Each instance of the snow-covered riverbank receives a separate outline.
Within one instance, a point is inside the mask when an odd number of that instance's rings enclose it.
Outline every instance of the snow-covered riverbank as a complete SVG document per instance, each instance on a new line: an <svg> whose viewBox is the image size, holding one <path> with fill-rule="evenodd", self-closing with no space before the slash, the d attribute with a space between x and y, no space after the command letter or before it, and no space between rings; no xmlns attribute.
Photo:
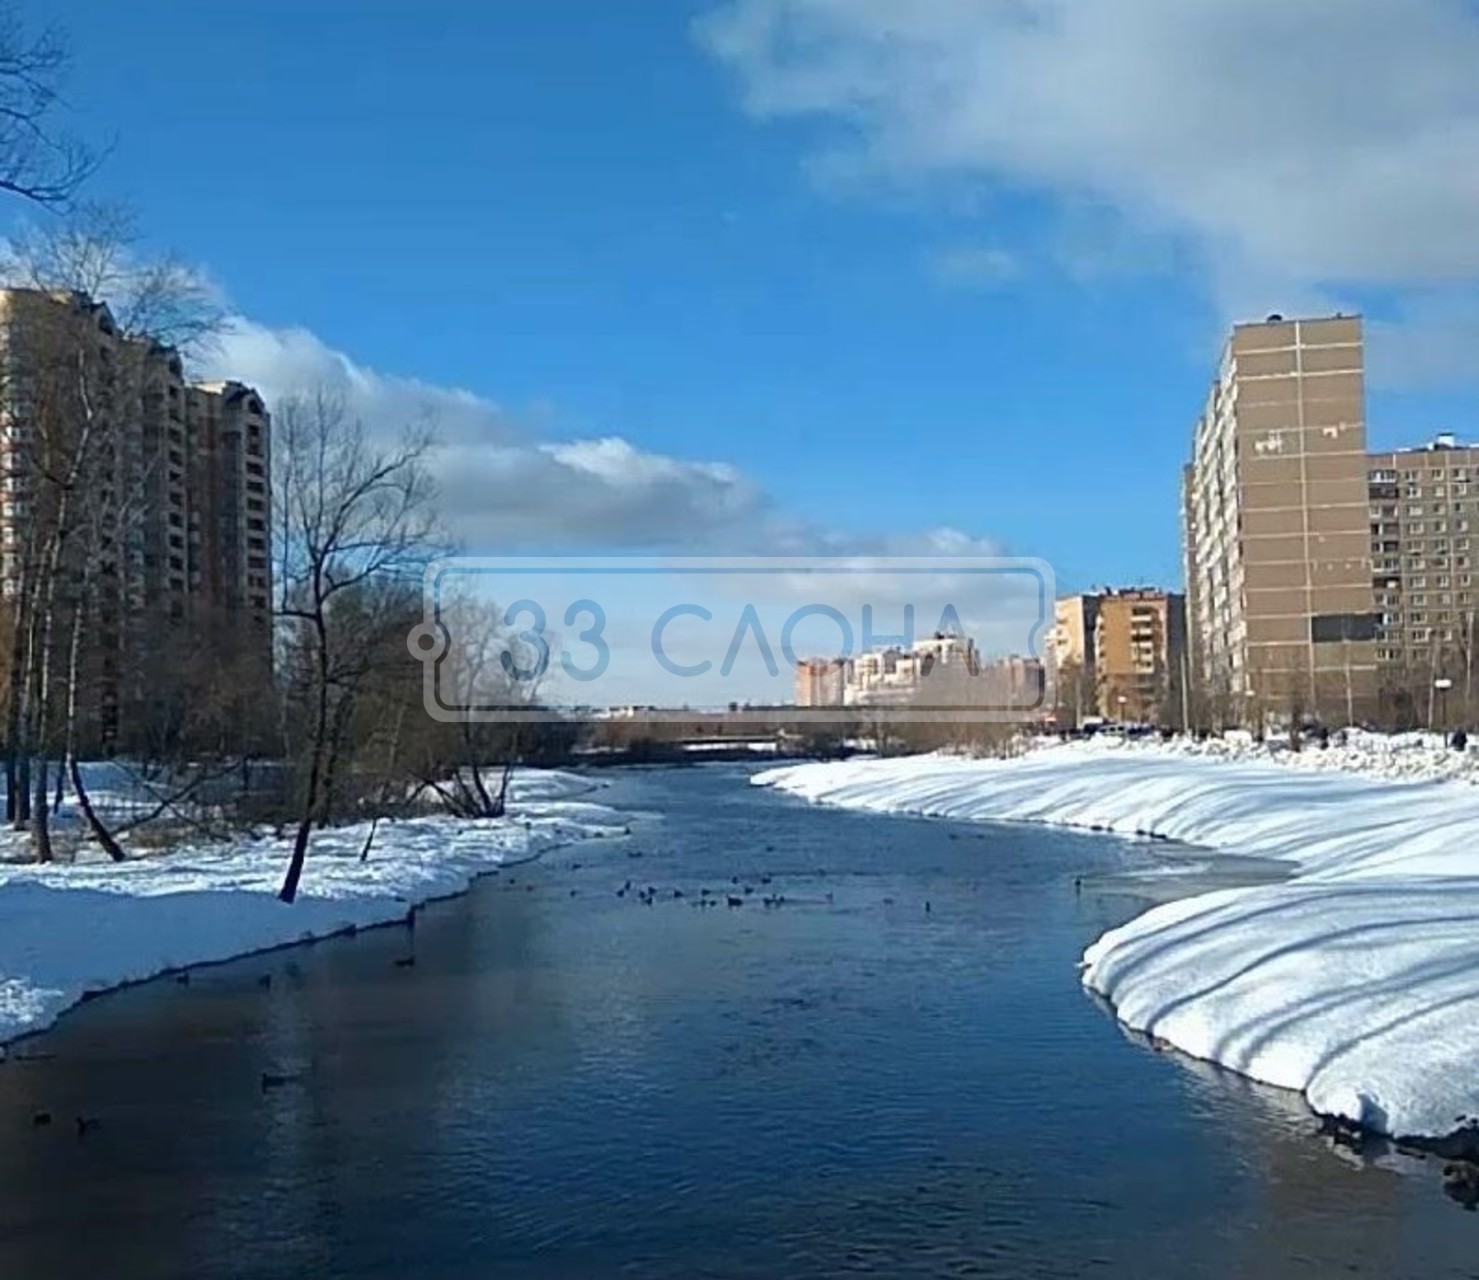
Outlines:
<svg viewBox="0 0 1479 1280"><path fill-rule="evenodd" d="M336 933L398 921L415 905L465 891L475 878L507 863L525 860L560 844L622 833L626 823L618 812L580 797L593 789L587 780L565 773L528 771L516 776L508 819L473 823L434 818L381 824L367 863L359 860L367 828L339 828L315 835L297 903L287 906L276 898L288 857L288 841L261 840L180 850L118 864L91 862L74 866L6 866L0 869L0 1042L43 1028L86 995L159 974Z"/></svg>
<svg viewBox="0 0 1479 1280"><path fill-rule="evenodd" d="M753 780L817 802L871 810L985 821L1026 821L1166 837L1224 852L1285 860L1294 872L1287 882L1209 893L1160 906L1101 938L1085 954L1084 982L1111 1000L1126 1025L1266 1083L1301 1091L1316 1111L1395 1136L1436 1138L1479 1127L1479 790L1455 781L1395 782L1341 769L1294 769L1267 759L1220 756L1164 746L1079 743L1042 749L1006 762L932 757L806 765L762 773Z"/></svg>

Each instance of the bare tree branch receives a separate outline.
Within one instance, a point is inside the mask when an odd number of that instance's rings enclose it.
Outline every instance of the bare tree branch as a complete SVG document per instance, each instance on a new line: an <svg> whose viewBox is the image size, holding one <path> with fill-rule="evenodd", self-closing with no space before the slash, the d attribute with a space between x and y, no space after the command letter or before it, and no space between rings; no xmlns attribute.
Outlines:
<svg viewBox="0 0 1479 1280"><path fill-rule="evenodd" d="M0 190L44 206L65 206L97 168L98 156L82 142L59 127L58 118L64 106L60 92L72 59L61 33L54 28L29 33L11 4L0 5Z"/></svg>

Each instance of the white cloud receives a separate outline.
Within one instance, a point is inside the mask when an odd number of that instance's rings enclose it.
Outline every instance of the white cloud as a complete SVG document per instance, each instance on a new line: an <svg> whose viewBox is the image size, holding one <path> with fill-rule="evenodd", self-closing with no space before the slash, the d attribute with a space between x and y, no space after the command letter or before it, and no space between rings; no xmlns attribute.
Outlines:
<svg viewBox="0 0 1479 1280"><path fill-rule="evenodd" d="M240 318L203 362L204 376L234 378L257 386L270 402L322 385L343 395L350 412L373 430L388 436L411 424L430 424L438 440L435 462L442 513L454 536L472 553L598 545L625 549L703 542L747 533L747 523L769 519L758 489L725 464L682 460L645 452L621 438L548 442L537 438L495 403L468 390L439 386L366 368L304 329L271 329Z"/></svg>
<svg viewBox="0 0 1479 1280"><path fill-rule="evenodd" d="M1248 295L1479 283L1479 14L1468 0L980 0L725 0L698 27L703 44L737 73L747 109L758 117L812 116L839 126L829 146L852 170L897 179L956 177L1105 207L1137 233L1157 235L1203 261L1220 302Z"/></svg>
<svg viewBox="0 0 1479 1280"><path fill-rule="evenodd" d="M273 329L239 317L211 352L202 357L197 373L206 378L232 378L257 386L271 405L294 393L325 386L343 396L350 412L374 431L389 437L409 424L430 423L439 441L435 463L443 515L452 533L470 554L599 549L608 553L650 550L733 555L998 555L993 542L947 528L918 534L887 531L869 535L829 530L777 506L757 483L726 462L684 459L646 451L624 438L547 439L480 394L368 369L304 328Z"/></svg>

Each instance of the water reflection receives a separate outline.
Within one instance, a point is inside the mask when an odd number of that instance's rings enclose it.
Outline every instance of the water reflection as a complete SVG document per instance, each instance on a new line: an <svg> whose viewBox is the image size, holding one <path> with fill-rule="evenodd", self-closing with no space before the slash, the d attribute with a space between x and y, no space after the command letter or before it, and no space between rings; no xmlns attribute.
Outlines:
<svg viewBox="0 0 1479 1280"><path fill-rule="evenodd" d="M734 769L628 775L618 786L623 802L669 815L636 823L637 860L618 845L580 850L485 882L470 899L428 909L416 926L247 961L92 1003L32 1047L56 1059L0 1067L0 1271L15 1276L640 1276L1035 1275L1236 1276L1470 1274L1475 1222L1442 1199L1435 1173L1342 1163L1295 1100L1131 1043L1078 988L1073 963L1084 942L1137 909L1120 891L1073 891L1074 876L1105 885L1141 855L1121 843L1027 830L983 831L811 810L744 788ZM651 907L615 893L628 877L661 890ZM742 909L696 907L703 889L742 894ZM97 1115L103 1126L79 1141L70 1125L74 1114ZM755 897L784 891L786 906L764 909ZM33 1129L35 1110L50 1109L57 1123ZM262 1072L294 1077L264 1090Z"/></svg>

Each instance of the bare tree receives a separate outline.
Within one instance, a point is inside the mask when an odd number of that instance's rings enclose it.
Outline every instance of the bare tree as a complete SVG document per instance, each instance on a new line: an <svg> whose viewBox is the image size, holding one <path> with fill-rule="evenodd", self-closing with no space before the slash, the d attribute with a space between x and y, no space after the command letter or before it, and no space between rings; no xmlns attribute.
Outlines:
<svg viewBox="0 0 1479 1280"><path fill-rule="evenodd" d="M211 346L228 318L218 293L200 272L172 251L153 256L145 251L134 210L120 203L92 202L78 206L64 221L22 227L12 235L5 256L0 258L0 277L11 287L74 292L107 304L120 334L145 339L192 356Z"/></svg>
<svg viewBox="0 0 1479 1280"><path fill-rule="evenodd" d="M0 190L43 205L59 206L67 203L96 168L97 158L91 150L60 127L61 89L71 61L67 44L55 27L34 34L26 29L13 4L0 4Z"/></svg>
<svg viewBox="0 0 1479 1280"><path fill-rule="evenodd" d="M539 735L529 717L537 711L542 675L532 648L520 642L504 624L502 612L489 601L470 598L440 601L440 620L449 645L438 664L438 692L444 704L460 709L452 724L434 723L423 717L432 732L422 734L425 746L419 758L420 786L435 793L450 812L466 819L492 819L504 816L512 773L526 746L533 747ZM528 678L517 678L512 671L527 673Z"/></svg>
<svg viewBox="0 0 1479 1280"><path fill-rule="evenodd" d="M342 768L347 729L368 679L366 633L385 626L387 602L397 598L382 587L415 579L437 548L432 485L426 464L432 441L426 430L410 430L394 443L382 446L348 412L342 398L322 389L279 405L275 421L274 472L278 606L285 646L291 650L287 675L302 691L303 780L294 849L279 897L287 903L295 900L313 827L328 821L336 778Z"/></svg>

